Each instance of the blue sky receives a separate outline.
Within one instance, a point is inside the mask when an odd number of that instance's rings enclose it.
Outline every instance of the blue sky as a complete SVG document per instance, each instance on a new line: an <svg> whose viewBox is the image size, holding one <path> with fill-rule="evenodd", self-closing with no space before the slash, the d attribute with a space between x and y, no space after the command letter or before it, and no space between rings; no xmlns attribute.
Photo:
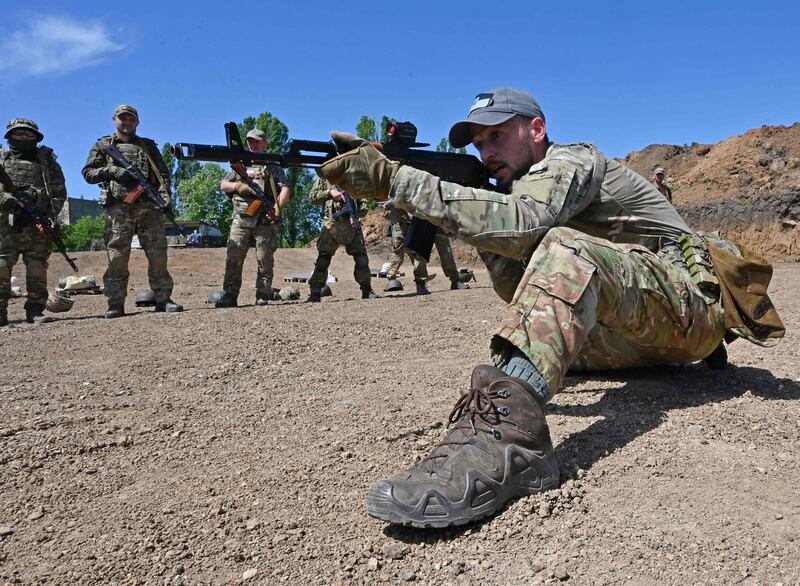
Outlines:
<svg viewBox="0 0 800 586"><path fill-rule="evenodd" d="M37 121L65 170L70 195L96 198L98 188L86 185L79 173L92 142L112 130L111 115L117 103L131 103L140 110L140 133L161 142L222 143L224 122L269 110L288 125L292 137L321 139L332 129L352 130L362 114L413 120L419 128L419 139L436 144L466 112L475 94L505 84L534 93L545 111L550 136L557 142L593 141L607 154L618 157L652 143L714 142L764 124L792 124L800 119L800 4L793 2L561 2L421 2L240 2L236 3L139 1L123 12L107 2L38 2L34 5L2 0L3 34L0 40L0 121L23 115Z"/></svg>

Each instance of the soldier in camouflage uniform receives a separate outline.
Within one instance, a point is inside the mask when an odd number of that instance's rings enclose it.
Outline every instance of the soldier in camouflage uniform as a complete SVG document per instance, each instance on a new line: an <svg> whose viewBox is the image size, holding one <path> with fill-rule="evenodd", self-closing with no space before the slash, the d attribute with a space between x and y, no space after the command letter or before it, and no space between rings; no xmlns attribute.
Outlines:
<svg viewBox="0 0 800 586"><path fill-rule="evenodd" d="M0 191L0 327L8 324L7 307L11 292L10 280L12 270L21 253L26 269L27 300L25 304L26 321L30 323L45 323L53 319L43 314L47 300L47 268L52 245L22 213L18 199L10 193ZM0 149L0 162L16 188L23 190L34 200L37 208L55 222L67 198L66 186L62 171L51 148L37 145L44 138L35 122L22 118L15 118L8 123L5 137L10 147L6 150Z"/></svg>
<svg viewBox="0 0 800 586"><path fill-rule="evenodd" d="M378 298L372 290L368 255L360 237L347 215L334 220L334 215L342 209L343 203L341 192L331 187L327 181L320 179L315 182L309 195L310 201L315 204L324 206L324 216L322 229L317 240L318 255L313 273L308 282L310 291L308 302L321 302L321 291L327 280L328 270L333 256L340 246L344 246L346 251L354 260L354 279L360 286L363 299ZM358 205L360 213L363 206Z"/></svg>
<svg viewBox="0 0 800 586"><path fill-rule="evenodd" d="M137 233L148 262L148 273L150 288L155 296L155 312L181 312L184 308L172 300L173 280L167 269L167 246L164 216L146 195L139 195L133 203L125 203L126 194L138 188L138 184L133 174L118 165L100 150L105 145L114 144L130 163L137 167L159 192L167 204L171 204L170 175L155 141L136 135L139 119L137 110L129 105L121 105L115 109L112 119L116 127L115 134L100 138L91 149L82 173L88 184L102 184L99 202L106 210L106 228L105 239L109 264L103 278L108 307L104 317L111 319L125 315L124 305L127 294L129 277L129 262L133 235Z"/></svg>
<svg viewBox="0 0 800 586"><path fill-rule="evenodd" d="M405 240L410 218L407 213L396 208L388 209L385 216L390 223L390 233L392 245L392 252L389 260L390 266L386 275L387 281L386 290L403 290L392 287L392 281L396 280L397 276L405 255ZM440 231L436 236L434 241L444 274L451 282L450 290L469 289L469 285L460 281L458 268L453 257L453 252L449 238ZM426 295L430 293L427 288L426 283L428 279L427 263L423 259L409 255L412 262L414 279L417 295Z"/></svg>
<svg viewBox="0 0 800 586"><path fill-rule="evenodd" d="M549 140L541 107L532 96L506 87L476 96L468 117L453 126L448 137L454 148L472 143L498 184L497 191L469 188L443 181L428 173L390 161L368 143L349 134L333 133L342 154L320 166L319 174L357 197L373 197L429 221L479 249L498 295L508 303L506 314L491 343L494 366L482 365L473 370L470 390L460 398L448 419L455 425L431 454L408 470L373 485L368 494L368 514L388 522L423 527L441 527L462 524L491 514L512 498L554 488L559 484L559 472L544 415L546 402L557 392L568 370L621 368L696 361L716 353L726 332L718 289L704 285L689 272L685 258L710 267L705 247L670 204L650 182L587 144L558 145ZM690 242L689 254L682 254L677 242Z"/></svg>
<svg viewBox="0 0 800 586"><path fill-rule="evenodd" d="M257 266L256 289L256 305L263 306L272 298L274 255L279 243L279 209L287 204L290 196L286 173L278 165L248 165L247 170L249 178L257 183L267 197L277 204L277 210L261 204L254 215L249 215L248 209L256 199L256 192L234 172L229 172L221 183L221 189L233 199L233 219L228 240L226 264L223 284L224 296L214 304L218 308L236 307L241 286L243 267L249 248L254 245L256 249ZM249 150L256 152L265 152L270 143L263 130L255 129L247 132L246 139Z"/></svg>

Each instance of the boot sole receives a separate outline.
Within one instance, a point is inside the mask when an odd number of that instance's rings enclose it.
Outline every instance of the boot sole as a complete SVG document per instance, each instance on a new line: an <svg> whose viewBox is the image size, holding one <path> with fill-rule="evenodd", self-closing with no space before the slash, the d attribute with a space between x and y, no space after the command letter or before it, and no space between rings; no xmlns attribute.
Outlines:
<svg viewBox="0 0 800 586"><path fill-rule="evenodd" d="M461 501L453 502L434 489L428 490L415 505L410 506L397 501L393 495L393 482L380 480L369 489L367 497L367 515L391 524L421 528L441 528L464 525L484 518L503 508L512 499L527 496L559 487L559 467L551 448L544 453L531 451L515 446L508 446L505 455L505 471L511 471L513 456L520 456L529 464L528 468L510 477L506 476L502 482L498 482L475 470L467 472L466 495ZM488 487L489 491L475 497L475 483L478 479Z"/></svg>

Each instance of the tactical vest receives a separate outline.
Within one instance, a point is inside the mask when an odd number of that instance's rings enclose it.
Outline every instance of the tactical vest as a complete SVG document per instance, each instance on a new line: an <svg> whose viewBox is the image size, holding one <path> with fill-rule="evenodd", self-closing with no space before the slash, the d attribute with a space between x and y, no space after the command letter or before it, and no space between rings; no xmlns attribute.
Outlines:
<svg viewBox="0 0 800 586"><path fill-rule="evenodd" d="M7 173L17 188L30 190L36 195L36 204L41 212L52 212L49 193L51 189L52 180L49 176L49 165L53 156L50 148L41 146L37 148L36 158L32 161L12 156L11 152L7 150L0 151L0 159Z"/></svg>

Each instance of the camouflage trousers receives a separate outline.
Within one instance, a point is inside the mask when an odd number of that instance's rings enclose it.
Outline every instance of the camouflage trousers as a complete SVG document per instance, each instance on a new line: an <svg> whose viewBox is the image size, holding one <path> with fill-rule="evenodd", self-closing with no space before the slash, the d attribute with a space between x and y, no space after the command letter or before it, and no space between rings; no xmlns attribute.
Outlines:
<svg viewBox="0 0 800 586"><path fill-rule="evenodd" d="M20 233L4 226L0 230L0 307L7 307L8 301L11 295L11 286L10 282L12 270L21 253L26 269L26 289L28 302L42 305L46 303L48 295L47 288L47 277L48 261L51 251L51 244L32 226L25 226Z"/></svg>
<svg viewBox="0 0 800 586"><path fill-rule="evenodd" d="M250 247L254 245L256 250L257 269L256 284L256 298L272 299L272 287L274 263L274 254L278 245L279 234L278 225L271 223L265 223L261 217L252 218L235 215L231 227L227 247L227 252L223 288L225 292L238 297L241 289L242 281L243 266Z"/></svg>
<svg viewBox="0 0 800 586"><path fill-rule="evenodd" d="M399 222L391 224L392 252L389 259L390 266L387 272L387 279L395 279L403 262L405 254L405 238L409 226L404 223ZM458 268L455 262L449 238L442 233L438 233L434 242L439 257L443 272L452 283L459 280ZM425 280L428 276L427 265L425 261L411 257L413 269L414 280Z"/></svg>
<svg viewBox="0 0 800 586"><path fill-rule="evenodd" d="M119 202L109 205L106 209L106 220L105 239L109 265L103 276L104 292L109 304L123 303L127 295L129 276L129 265L132 238L136 233L148 261L148 271L149 285L158 302L165 301L171 297L174 284L172 278L167 269L167 246L164 217L159 211L139 205L131 205Z"/></svg>
<svg viewBox="0 0 800 586"><path fill-rule="evenodd" d="M323 227L316 243L318 254L313 273L308 282L311 293L319 293L327 280L329 266L332 258L340 246L344 246L346 251L354 260L353 277L362 290L371 290L371 273L369 267L369 261L367 253L361 251L361 242L354 228L347 222L336 221L330 228Z"/></svg>
<svg viewBox="0 0 800 586"><path fill-rule="evenodd" d="M493 338L492 346L495 362L500 362L512 346L522 351L532 362L548 383L551 397L557 392L568 370L598 370L648 366L672 363L690 363L704 358L714 351L722 341L725 331L721 306L716 296L707 296L697 286L679 262L673 262L637 245L617 244L565 228L554 228L549 231L534 252L508 307L506 316Z"/></svg>

